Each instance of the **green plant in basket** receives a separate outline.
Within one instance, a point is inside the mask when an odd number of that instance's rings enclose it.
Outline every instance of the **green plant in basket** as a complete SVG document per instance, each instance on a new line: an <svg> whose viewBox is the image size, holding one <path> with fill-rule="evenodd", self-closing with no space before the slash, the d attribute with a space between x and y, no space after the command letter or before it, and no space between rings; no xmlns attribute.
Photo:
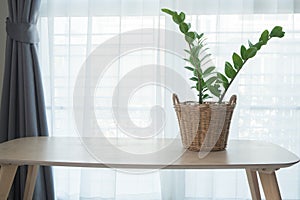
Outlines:
<svg viewBox="0 0 300 200"><path fill-rule="evenodd" d="M214 96L218 98L218 102L221 103L226 93L238 74L247 62L247 61L255 56L259 50L273 38L282 38L285 34L280 26L275 26L271 31L265 30L261 33L259 40L255 43L248 41L248 47L241 45L239 53L233 52L231 61L226 61L224 65L224 72L217 72L215 66L205 66L209 63L211 54L208 53L208 50L204 33L199 33L195 31L191 31L191 24L185 21L185 13L181 12L180 13L165 8L161 10L170 15L175 23L178 24L180 30L184 35L185 40L187 43L189 48L185 50L188 55L185 59L189 65L184 67L191 72L193 76L189 79L195 82L194 88L198 91L199 103L202 104L206 100Z"/></svg>
<svg viewBox="0 0 300 200"><path fill-rule="evenodd" d="M197 90L199 99L198 103L194 104L190 102L180 102L176 94L173 94L173 101L179 124L181 137L183 146L189 150L194 151L220 151L226 149L231 120L236 103L236 95L232 95L229 102L223 102L224 97L235 79L246 63L257 54L257 52L273 38L282 38L285 34L280 26L275 26L271 31L265 30L261 33L259 40L255 43L248 41L248 46L241 45L239 52L233 52L231 61L226 61L224 65L224 72L218 72L215 66L210 65L210 56L204 35L204 33L199 33L196 31L191 31L191 24L185 21L185 13L173 11L168 9L162 9L162 11L170 15L172 19L179 27L180 31L183 35L188 47L185 51L188 55L184 59L189 65L184 67L191 72L192 76L190 79L196 83L191 87ZM206 99L216 97L219 102L210 102Z"/></svg>

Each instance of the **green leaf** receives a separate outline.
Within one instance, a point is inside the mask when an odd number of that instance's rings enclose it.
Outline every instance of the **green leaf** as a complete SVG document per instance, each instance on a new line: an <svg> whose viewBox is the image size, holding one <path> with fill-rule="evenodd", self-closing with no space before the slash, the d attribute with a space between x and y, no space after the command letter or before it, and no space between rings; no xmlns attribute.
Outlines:
<svg viewBox="0 0 300 200"><path fill-rule="evenodd" d="M213 98L207 94L204 94L202 97L203 100L211 98Z"/></svg>
<svg viewBox="0 0 300 200"><path fill-rule="evenodd" d="M176 12L170 10L166 8L162 8L164 9L161 9L161 11L166 13L170 15L172 15Z"/></svg>
<svg viewBox="0 0 300 200"><path fill-rule="evenodd" d="M242 67L243 63L243 61L242 59L237 53L233 53L232 58L234 65L235 69L238 70Z"/></svg>
<svg viewBox="0 0 300 200"><path fill-rule="evenodd" d="M179 13L175 12L174 13L172 16L173 21L177 24L180 24L182 22L181 17L177 14Z"/></svg>
<svg viewBox="0 0 300 200"><path fill-rule="evenodd" d="M223 82L222 84L225 89L227 89L229 87L229 83L227 82Z"/></svg>
<svg viewBox="0 0 300 200"><path fill-rule="evenodd" d="M181 32L185 34L186 33L187 33L189 29L187 24L183 22L181 23L180 23L179 27Z"/></svg>
<svg viewBox="0 0 300 200"><path fill-rule="evenodd" d="M206 81L206 85L208 86L212 84L213 82L217 80L217 76L216 78L215 76L210 78Z"/></svg>
<svg viewBox="0 0 300 200"><path fill-rule="evenodd" d="M250 42L252 41L248 40L249 47L253 47L254 45Z"/></svg>
<svg viewBox="0 0 300 200"><path fill-rule="evenodd" d="M217 73L217 77L221 80L224 88L227 89L229 85L228 80L223 74L219 73Z"/></svg>
<svg viewBox="0 0 300 200"><path fill-rule="evenodd" d="M186 33L185 34L185 39L190 45L195 39L195 33L193 32L188 32Z"/></svg>
<svg viewBox="0 0 300 200"><path fill-rule="evenodd" d="M199 39L203 37L204 33L199 34L197 35L197 39Z"/></svg>
<svg viewBox="0 0 300 200"><path fill-rule="evenodd" d="M250 48L246 50L245 55L246 59L247 59L251 58L255 56L257 52L257 48L255 47L250 47Z"/></svg>
<svg viewBox="0 0 300 200"><path fill-rule="evenodd" d="M198 69L194 69L193 72L194 76L197 77L200 75L199 71L196 70Z"/></svg>
<svg viewBox="0 0 300 200"><path fill-rule="evenodd" d="M203 48L205 45L202 45L202 47L201 51L199 53L200 55L204 53L206 53L207 50L208 52L209 48Z"/></svg>
<svg viewBox="0 0 300 200"><path fill-rule="evenodd" d="M228 62L226 62L225 65L225 73L227 77L231 78L231 79L235 77L236 73L236 72L233 68L231 64Z"/></svg>
<svg viewBox="0 0 300 200"><path fill-rule="evenodd" d="M198 44L200 44L204 46L206 45L205 40L206 42L207 38L203 37L199 39L198 40Z"/></svg>
<svg viewBox="0 0 300 200"><path fill-rule="evenodd" d="M195 46L191 49L191 53L194 57L198 57L199 53L199 52L202 47L201 45L197 45Z"/></svg>
<svg viewBox="0 0 300 200"><path fill-rule="evenodd" d="M272 30L270 34L270 37L277 37L282 38L285 34L286 33L282 31L282 27L280 26L275 26Z"/></svg>
<svg viewBox="0 0 300 200"><path fill-rule="evenodd" d="M209 89L209 91L214 95L217 97L221 96L220 95L220 90L217 89L219 88L215 86L211 86L207 88Z"/></svg>
<svg viewBox="0 0 300 200"><path fill-rule="evenodd" d="M191 71L194 71L194 68L193 68L189 66L187 66L183 67Z"/></svg>
<svg viewBox="0 0 300 200"><path fill-rule="evenodd" d="M191 64L195 67L199 66L200 65L200 61L198 57L190 56L190 60L189 60Z"/></svg>
<svg viewBox="0 0 300 200"><path fill-rule="evenodd" d="M189 30L191 27L191 23L187 23L188 27Z"/></svg>
<svg viewBox="0 0 300 200"><path fill-rule="evenodd" d="M262 45L268 44L267 43L269 39L269 32L270 31L266 30L264 31L263 31L259 40L260 41L262 42Z"/></svg>
<svg viewBox="0 0 300 200"><path fill-rule="evenodd" d="M181 12L180 12L179 16L182 22L185 20L185 13Z"/></svg>
<svg viewBox="0 0 300 200"><path fill-rule="evenodd" d="M243 60L246 60L245 54L246 50L246 47L243 45L242 45L240 50L241 56Z"/></svg>
<svg viewBox="0 0 300 200"><path fill-rule="evenodd" d="M261 49L261 47L263 44L264 46L263 41L260 41L254 45L255 46L252 46L257 48L257 50Z"/></svg>
<svg viewBox="0 0 300 200"><path fill-rule="evenodd" d="M229 66L229 67L233 68L230 62L226 61L225 64L225 66Z"/></svg>
<svg viewBox="0 0 300 200"><path fill-rule="evenodd" d="M205 59L210 58L211 54L206 54L205 56L201 58L200 63L203 63Z"/></svg>
<svg viewBox="0 0 300 200"><path fill-rule="evenodd" d="M204 77L208 75L217 68L213 66L209 67L203 72L203 75Z"/></svg>
<svg viewBox="0 0 300 200"><path fill-rule="evenodd" d="M193 77L189 79L193 81L198 81L198 78L197 77Z"/></svg>
<svg viewBox="0 0 300 200"><path fill-rule="evenodd" d="M202 77L201 79L201 85L202 89L207 87L206 83Z"/></svg>
<svg viewBox="0 0 300 200"><path fill-rule="evenodd" d="M185 49L184 50L185 52L189 54L191 54L191 52L189 50Z"/></svg>
<svg viewBox="0 0 300 200"><path fill-rule="evenodd" d="M197 91L199 91L199 85L198 80L196 83L196 87L195 85Z"/></svg>
<svg viewBox="0 0 300 200"><path fill-rule="evenodd" d="M219 73L218 71L217 76L222 82L227 82L228 83L229 82L227 78L221 73Z"/></svg>
<svg viewBox="0 0 300 200"><path fill-rule="evenodd" d="M197 70L200 75L203 74L202 71L201 67L199 66L198 65Z"/></svg>
<svg viewBox="0 0 300 200"><path fill-rule="evenodd" d="M199 90L198 82L196 82L196 86L192 86L191 89L196 89L198 92Z"/></svg>

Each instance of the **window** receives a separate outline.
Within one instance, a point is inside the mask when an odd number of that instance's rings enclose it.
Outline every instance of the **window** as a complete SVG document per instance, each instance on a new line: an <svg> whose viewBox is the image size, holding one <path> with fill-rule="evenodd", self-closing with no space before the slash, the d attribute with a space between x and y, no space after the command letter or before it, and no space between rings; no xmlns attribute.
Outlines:
<svg viewBox="0 0 300 200"><path fill-rule="evenodd" d="M300 155L300 97L299 89L300 83L299 53L300 27L296 22L300 20L300 16L297 12L297 5L270 0L266 3L254 1L239 1L241 5L232 9L230 1L204 2L206 6L199 6L193 1L186 5L181 2L138 1L87 1L77 0L73 2L49 0L42 3L40 23L40 55L46 99L49 128L51 136L77 136L73 115L73 96L74 86L78 73L87 57L95 49L109 39L121 33L132 30L145 28L156 29L160 28L178 31L169 18L160 13L160 7L178 7L191 15L187 16L193 27L205 33L216 65L222 69L225 60L230 60L233 51L239 51L240 44L246 44L248 39L254 42L259 38L260 31L280 24L287 33L283 40L272 39L267 47L263 48L254 59L248 62L229 92L238 94L238 103L231 126L230 139L249 139L266 140L280 145ZM175 172L171 175L178 178L177 182L169 181L168 188L165 187L166 180L173 180L158 172L139 175L126 174L109 170L70 168L56 167L55 172L57 199L109 198L114 199L160 199L172 191L180 192L187 199L248 199L250 195L244 172L239 170L231 171L183 171ZM189 73L182 68L184 62L180 59L156 50L143 49L139 51L129 52L118 60L113 61L98 85L95 95L95 111L98 123L107 137L128 137L119 130L112 116L112 105L111 101L113 90L121 79L134 68L148 64L158 64L171 66L183 76L189 78ZM144 127L152 123L149 111L152 106L158 104L163 106L170 115L170 121L176 124L175 113L172 109L171 92L157 86L150 85L136 91L129 103L129 114L132 120L137 126ZM278 171L283 199L300 199L299 164L287 170ZM179 129L173 126L174 135L168 130L158 137L175 137Z"/></svg>

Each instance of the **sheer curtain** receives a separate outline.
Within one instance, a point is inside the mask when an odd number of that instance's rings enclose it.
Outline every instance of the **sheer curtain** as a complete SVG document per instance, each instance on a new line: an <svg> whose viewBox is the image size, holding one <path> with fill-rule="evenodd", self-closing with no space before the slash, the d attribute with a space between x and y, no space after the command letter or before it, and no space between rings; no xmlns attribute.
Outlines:
<svg viewBox="0 0 300 200"><path fill-rule="evenodd" d="M300 18L300 5L298 1L270 0L264 1L252 0L236 1L232 0L202 1L191 0L187 1L131 0L43 0L41 9L39 25L41 41L40 54L46 99L49 130L52 136L78 137L73 115L73 93L77 75L90 54L110 39L128 31L139 29L169 29L178 32L170 18L162 14L160 9L166 7L186 12L193 28L205 33L216 65L222 69L225 60L229 60L233 51L238 51L241 44L247 44L248 39L256 41L261 31L277 25L283 26L287 36L280 40L273 40L259 52L255 59L248 63L235 81L234 87L228 93L236 93L238 97L238 104L231 127L230 139L252 139L269 141L280 145L300 155L300 110L300 69L297 65L299 61L300 25L296 23ZM142 173L123 172L112 169L90 169L54 167L57 199L192 199L251 199L244 170L199 170L157 171ZM165 65L170 67L188 79L189 73L183 69L184 63L180 57L155 49L142 49L135 51L127 52L118 59L112 61L99 82L95 93L94 104L96 119L105 137L127 137L117 125L112 115L112 94L120 80L133 70L144 65ZM147 127L151 122L150 110L155 105L162 105L167 116L164 130L160 134L150 137L168 137L173 138L178 136L178 128L171 100L171 90L155 85L145 85L137 89L128 104L129 115L136 126ZM300 199L300 172L299 165L278 171L278 177L283 199ZM147 41L150 45L159 47L164 35ZM157 81L162 78L163 71L157 70ZM112 45L121 45L117 41ZM142 78L136 75L136 79ZM140 42L137 38L136 43Z"/></svg>

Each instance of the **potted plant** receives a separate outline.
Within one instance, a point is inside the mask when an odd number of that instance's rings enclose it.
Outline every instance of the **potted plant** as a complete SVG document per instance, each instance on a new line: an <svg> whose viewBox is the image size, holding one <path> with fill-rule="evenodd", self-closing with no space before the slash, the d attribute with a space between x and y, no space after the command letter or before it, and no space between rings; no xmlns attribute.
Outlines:
<svg viewBox="0 0 300 200"><path fill-rule="evenodd" d="M236 102L236 95L232 95L229 102L225 102L224 98L228 90L237 76L249 59L253 58L261 48L265 45L273 38L282 38L285 34L280 26L275 26L271 31L265 30L261 33L259 40L254 44L248 40L248 47L241 45L239 53L233 52L231 62L226 61L224 67L224 72L217 72L215 66L206 66L209 62L211 54L209 54L204 33L200 33L190 30L192 24L185 22L185 13L181 12L180 13L164 8L163 12L171 15L172 19L179 27L180 31L183 35L188 47L185 51L188 57L183 59L189 64L185 68L191 72L192 76L190 79L196 83L191 88L197 90L198 94L198 102L180 102L176 94L173 94L173 102L179 123L181 136L184 147L192 151L207 150L211 150L215 151L222 150L226 148L231 118ZM212 102L207 100L215 96L219 100Z"/></svg>

